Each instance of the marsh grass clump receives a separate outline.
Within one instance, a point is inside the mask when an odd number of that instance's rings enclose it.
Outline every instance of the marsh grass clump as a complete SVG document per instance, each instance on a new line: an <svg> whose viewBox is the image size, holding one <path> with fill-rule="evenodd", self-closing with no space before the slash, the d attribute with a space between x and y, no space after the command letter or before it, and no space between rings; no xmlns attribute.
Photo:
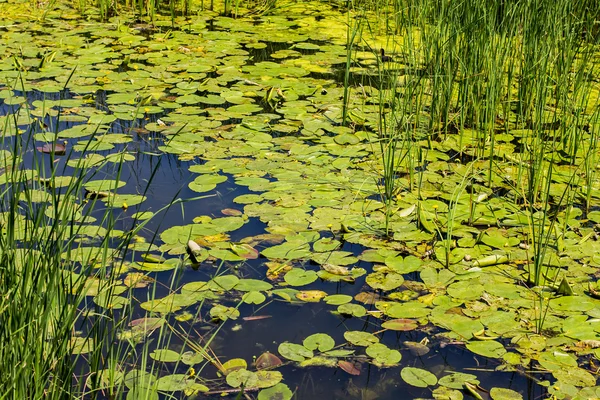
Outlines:
<svg viewBox="0 0 600 400"><path fill-rule="evenodd" d="M420 151L450 151L487 161L486 173L488 187L508 171L517 171L510 176L517 197L524 199L533 214L542 202L549 201L548 184L552 179L550 171L558 165L567 163L578 169L577 181L588 182L579 186L580 195L587 199L581 206L589 207L589 188L595 175L589 163L596 158L596 144L598 92L593 77L597 70L594 50L599 40L597 23L600 7L596 2L571 3L566 1L542 3L504 1L451 3L443 1L399 1L390 3L361 3L364 8L382 10L381 18L371 18L360 39L376 54L378 46L371 43L383 43L399 55L397 62L377 67L372 75L380 91L379 107L381 116L378 131L384 173L383 198L389 200L397 170L407 168L411 173L407 189L414 191L417 177L414 173L417 153L412 149L418 140L424 140Z"/></svg>
<svg viewBox="0 0 600 400"><path fill-rule="evenodd" d="M101 390L120 392L123 379L107 384L108 372L112 373L120 368L125 352L122 345L114 346L118 330L123 328L130 319L129 314L117 311L128 305L131 294L118 278L126 268L125 257L133 259L136 251L147 252L152 243L137 243L133 240L148 222L133 218L129 229L123 231L123 215L129 206L117 201L116 191L125 163L124 152L115 154L110 160L77 156L69 145L57 141L58 134L45 132L43 138L54 140L42 146L34 146L41 124L31 124L23 134L15 135L19 110L4 117L3 135L0 141L0 192L0 292L0 337L5 345L0 347L0 362L6 366L0 379L0 384L11 398L63 398ZM82 154L86 153L94 139L95 131L82 148ZM93 180L100 183L102 190L91 189ZM110 364L115 368L100 376ZM60 116L53 121L58 129ZM33 153L31 161L23 161ZM29 110L26 102L21 109ZM146 191L152 180L151 172ZM139 198L145 198L145 191Z"/></svg>

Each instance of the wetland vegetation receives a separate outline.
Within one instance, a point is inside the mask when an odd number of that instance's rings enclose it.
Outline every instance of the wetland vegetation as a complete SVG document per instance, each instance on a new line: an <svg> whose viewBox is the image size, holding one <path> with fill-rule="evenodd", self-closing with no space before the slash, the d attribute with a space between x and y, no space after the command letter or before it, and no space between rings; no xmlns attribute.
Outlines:
<svg viewBox="0 0 600 400"><path fill-rule="evenodd" d="M599 176L600 2L588 0L469 0L246 1L7 1L0 3L0 191L0 351L2 399L172 399L176 398L295 399L600 399L597 383L600 360L600 187Z"/></svg>

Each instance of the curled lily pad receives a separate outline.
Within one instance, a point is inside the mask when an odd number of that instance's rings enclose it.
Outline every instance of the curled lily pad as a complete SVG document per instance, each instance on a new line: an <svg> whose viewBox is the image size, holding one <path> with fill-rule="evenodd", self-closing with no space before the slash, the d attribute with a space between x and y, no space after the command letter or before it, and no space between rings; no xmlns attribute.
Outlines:
<svg viewBox="0 0 600 400"><path fill-rule="evenodd" d="M357 376L361 373L360 369L356 367L356 366L353 362L344 360L339 360L338 365L339 367L346 372L351 375Z"/></svg>
<svg viewBox="0 0 600 400"><path fill-rule="evenodd" d="M269 352L265 352L258 357L255 362L256 367L258 370L271 368L276 367L282 364L281 359L275 355Z"/></svg>
<svg viewBox="0 0 600 400"><path fill-rule="evenodd" d="M67 145L58 143L50 144L47 143L42 146L40 146L36 147L37 150L43 153L47 154L62 155L66 154L66 146Z"/></svg>
<svg viewBox="0 0 600 400"><path fill-rule="evenodd" d="M230 246L232 251L239 256L246 259L254 259L258 258L259 254L258 251L248 244L237 244L231 243Z"/></svg>

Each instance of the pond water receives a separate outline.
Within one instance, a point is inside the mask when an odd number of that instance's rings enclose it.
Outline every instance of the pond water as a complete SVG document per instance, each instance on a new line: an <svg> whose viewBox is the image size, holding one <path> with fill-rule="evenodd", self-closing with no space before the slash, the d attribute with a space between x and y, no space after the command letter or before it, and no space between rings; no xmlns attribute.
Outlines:
<svg viewBox="0 0 600 400"><path fill-rule="evenodd" d="M381 127L390 112L389 104L412 94L388 89L402 77L401 87L427 73L426 67L378 60L381 37L355 45L350 63L349 92L344 91L348 21L345 12L322 3L291 4L272 15L231 18L208 12L140 25L128 14L99 23L59 4L43 21L10 16L0 28L3 146L1 184L30 186L36 197L21 205L43 208L51 220L50 204L71 204L76 232L72 254L63 257L73 277L95 263L81 308L91 312L76 322L74 336L83 338L110 316L102 352L108 361L94 365L90 346L83 340L73 340L79 379L95 376L86 387L101 398L217 398L308 399L482 398L486 399L593 398L600 392L596 387L600 307L594 288L600 259L597 235L599 186L595 174L568 161L585 159L595 172L597 115L584 111L578 124L583 138L570 159L567 146L556 150L563 160L549 165L546 193L529 209L519 191L534 160L528 152L535 130L509 121L489 139L469 127L433 133L427 104L421 110L424 120L393 120L393 132L409 125L411 133L397 139L398 151L389 156L390 140ZM9 172L14 166L30 171L29 180L14 182ZM535 228L541 230L548 252L534 253ZM531 281L535 256L544 270L542 282ZM391 177L384 178L386 156L396 166ZM536 128L548 137L558 130L550 124ZM71 177L81 176L82 185L73 193ZM394 180L393 192L385 193L386 178ZM342 124L346 98L349 123ZM27 249L27 242L17 240L14 247ZM11 210L4 200L3 215Z"/></svg>

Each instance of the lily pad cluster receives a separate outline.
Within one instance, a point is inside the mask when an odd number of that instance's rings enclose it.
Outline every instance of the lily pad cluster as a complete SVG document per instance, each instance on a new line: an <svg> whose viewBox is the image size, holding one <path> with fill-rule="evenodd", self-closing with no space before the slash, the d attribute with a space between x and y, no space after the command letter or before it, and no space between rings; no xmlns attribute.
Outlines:
<svg viewBox="0 0 600 400"><path fill-rule="evenodd" d="M130 304L145 315L120 331L120 339L137 345L167 326L207 323L222 327L253 316L254 307L268 307L273 300L295 307L323 306L334 319L368 319L373 326L369 331L344 330L342 344L323 332L307 336L301 343L286 341L269 349L299 367L331 367L358 376L362 362L382 369L397 368L402 381L416 388L432 388L435 398L461 398L463 391L482 395L475 375L456 373L439 376L404 362L436 346L460 346L479 357L496 360L497 370L527 374L531 366L545 376L536 381L556 397L598 398L594 365L600 356L600 290L596 283L600 261L600 213L589 206L600 198L594 171L580 171L568 158L580 161L595 153L593 127L582 133L582 146L572 155L566 139L547 149L563 161L541 159L547 190L523 201L531 163L532 129L517 123L513 111L504 116L505 133L495 135L494 153L480 139L480 133L467 127L441 134L431 131L427 115L410 123L412 135L395 139L405 153L394 158L396 188L392 196L383 195L382 161L387 149L381 120L389 118L387 98L398 90L362 84L346 94L337 76L347 60L345 16L329 6L312 2L288 5L285 16L259 16L234 19L207 12L194 17L176 18L178 30L160 18L149 32L115 18L108 23L77 23L58 15L42 23L18 19L5 27L0 42L4 138L16 141L25 131L32 137L35 156L60 166L60 157L70 155L61 175L26 169L27 182L15 182L11 170L25 163L7 149L1 150L0 184L34 184L32 203L50 203L49 195L61 195L60 205L70 209L79 245L63 257L70 262L109 265L118 277L109 288L100 276L88 278L83 291L105 310L125 309ZM185 189L197 194L215 194L228 183L243 190L226 210L195 211L189 223L160 230L154 243L132 243L125 259L117 248L101 255L90 243L105 236L107 231L89 212L90 207L104 206L124 211L139 205L135 219L139 225L154 215L143 207L149 196L129 182L119 180L118 166L136 162L141 142L152 148L152 157L176 157L191 175ZM267 357L251 366L243 358L222 363L203 346L183 349L157 348L149 356L165 367L161 376L136 368L99 374L100 387L124 386L137 396L158 396L159 392L203 393L225 383L231 389L259 390L258 399L291 398L292 391L283 381L286 366ZM211 271L208 280L189 279L163 296L147 290L168 272L183 272ZM422 332L430 343L406 341L396 348L380 341L378 331ZM222 379L216 385L191 370L200 362L215 366ZM60 193L74 173L89 174L79 194ZM263 222L266 231L232 241L232 237L254 219ZM381 66L366 51L357 57L368 76ZM491 398L521 398L512 388L491 388ZM86 353L87 342L75 336L77 353ZM127 231L111 229L113 239L120 240ZM57 209L49 207L44 214L52 221ZM532 232L543 232L543 244ZM25 229L25 216L15 238Z"/></svg>

